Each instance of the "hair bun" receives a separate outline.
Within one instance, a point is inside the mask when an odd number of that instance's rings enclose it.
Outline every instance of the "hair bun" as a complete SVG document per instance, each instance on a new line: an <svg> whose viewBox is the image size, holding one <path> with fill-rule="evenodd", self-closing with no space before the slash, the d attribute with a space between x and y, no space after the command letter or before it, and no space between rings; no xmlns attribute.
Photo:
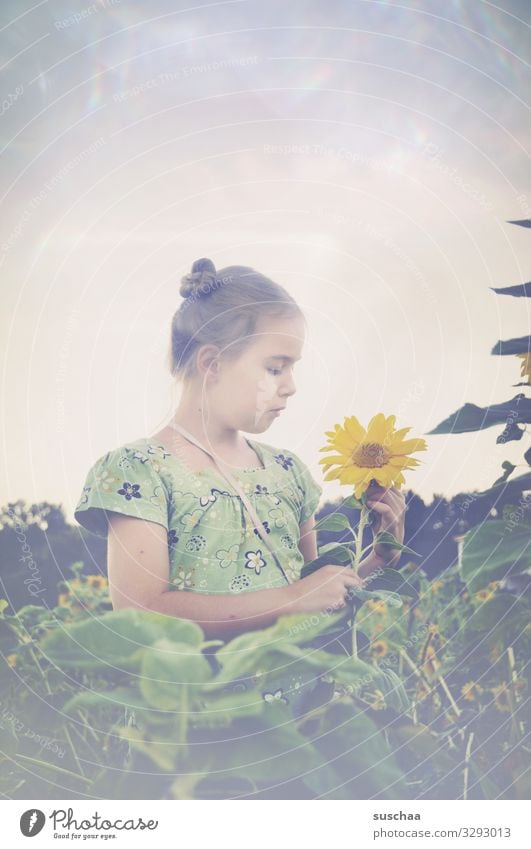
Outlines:
<svg viewBox="0 0 531 849"><path fill-rule="evenodd" d="M213 289L213 285L216 278L216 269L214 263L208 258L201 258L193 262L191 271L181 278L180 293L185 298L200 291L207 296Z"/></svg>

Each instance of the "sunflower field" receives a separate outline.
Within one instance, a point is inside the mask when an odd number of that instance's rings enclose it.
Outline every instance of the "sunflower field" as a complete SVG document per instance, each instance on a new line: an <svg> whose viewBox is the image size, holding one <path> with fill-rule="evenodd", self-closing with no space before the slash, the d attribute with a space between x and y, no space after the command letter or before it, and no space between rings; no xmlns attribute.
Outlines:
<svg viewBox="0 0 531 849"><path fill-rule="evenodd" d="M395 429L395 417L377 413L365 429L354 415L327 432L323 472L350 489L344 501L317 521L318 556L302 568L301 579L329 563L353 570L364 582L351 590L345 609L279 617L271 627L242 634L228 641L208 640L195 622L136 609L113 610L105 574L86 575L82 561L72 565L72 579L59 584L56 606L28 605L8 616L8 600L0 600L0 792L10 799L75 799L527 799L531 797L529 658L531 651L531 447L525 447L521 464L503 460L501 473L487 492L473 494L476 501L489 497L505 507L458 537L458 559L434 578L426 574L413 549L403 544L403 472L419 465L410 453L427 450L423 438L404 439L409 428ZM531 400L521 392L510 400L484 409L468 403L430 432L434 434L474 431L500 424L497 444L524 440L531 417ZM530 336L496 343L491 354L519 357L523 387L531 385ZM530 283L494 291L505 296L531 297ZM280 669L292 672L295 682L291 690L276 686ZM366 569L375 551L384 566ZM374 497L375 487L386 492L387 503ZM358 512L352 526L344 508ZM368 530L373 532L372 544L365 545Z"/></svg>

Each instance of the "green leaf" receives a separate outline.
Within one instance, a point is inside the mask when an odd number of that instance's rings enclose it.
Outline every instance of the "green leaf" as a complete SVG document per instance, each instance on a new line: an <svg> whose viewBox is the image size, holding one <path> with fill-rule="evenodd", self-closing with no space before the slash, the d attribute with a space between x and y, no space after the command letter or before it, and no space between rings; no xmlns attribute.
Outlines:
<svg viewBox="0 0 531 849"><path fill-rule="evenodd" d="M223 739L209 741L207 749L210 763L214 762L227 778L234 776L244 775L260 787L275 790L281 799L286 790L281 784L301 777L305 778L307 773L318 768L321 763L321 759L315 749L299 731L295 722L288 719L289 715L284 706L269 704L267 713L260 719L253 718L239 719L234 734L223 734Z"/></svg>
<svg viewBox="0 0 531 849"><path fill-rule="evenodd" d="M390 568L385 568L382 574L375 573L374 578L370 573L365 581L365 586L369 587L373 590L387 590L416 599L419 599L419 592L404 576L400 571Z"/></svg>
<svg viewBox="0 0 531 849"><path fill-rule="evenodd" d="M397 714L403 714L410 710L411 704L403 682L394 670L387 668L379 670L382 676L378 681L378 687L384 695L387 706L394 710Z"/></svg>
<svg viewBox="0 0 531 849"><path fill-rule="evenodd" d="M63 707L64 713L72 715L80 708L89 710L104 707L110 708L115 707L127 707L131 709L146 707L146 702L138 692L134 686L129 687L117 687L111 690L106 691L98 690L89 690L78 693L68 700Z"/></svg>
<svg viewBox="0 0 531 849"><path fill-rule="evenodd" d="M388 799L392 800L409 798L405 778L383 734L375 723L362 710L356 710L356 704L346 697L331 704L312 733L309 737L333 772L316 770L304 776L305 782L319 794L320 799Z"/></svg>
<svg viewBox="0 0 531 849"><path fill-rule="evenodd" d="M510 340L502 341L501 340L496 343L491 352L492 355L505 355L528 354L531 350L531 336L522 336L524 337L514 338Z"/></svg>
<svg viewBox="0 0 531 849"><path fill-rule="evenodd" d="M313 560L305 563L300 572L300 578L301 580L326 565L341 565L351 562L353 557L352 553L346 545L335 543L331 543L319 549L319 556Z"/></svg>
<svg viewBox="0 0 531 849"><path fill-rule="evenodd" d="M390 548L395 549L416 555L417 557L421 555L407 546L400 543L398 541L390 532L385 531L381 531L376 534L372 545L381 544L388 545Z"/></svg>
<svg viewBox="0 0 531 849"><path fill-rule="evenodd" d="M216 652L216 659L223 667L213 683L204 685L208 689L215 689L219 682L227 682L248 674L253 674L270 651L279 651L285 654L286 658L305 659L310 663L323 662L323 658L318 659L315 652L304 653L299 646L321 633L338 627L344 615L344 611L332 612L321 611L321 612L281 615L273 625L267 628L243 633L232 639ZM328 656L326 662L331 663Z"/></svg>
<svg viewBox="0 0 531 849"><path fill-rule="evenodd" d="M515 297L531 297L531 282L525 282L527 283L513 285L508 287L500 288L494 287L490 287L494 292L500 294L505 295L509 295Z"/></svg>
<svg viewBox="0 0 531 849"><path fill-rule="evenodd" d="M496 486L506 481L512 473L516 467L516 466L512 464L508 461L505 461L501 464L504 471L503 475L494 482L493 486Z"/></svg>
<svg viewBox="0 0 531 849"><path fill-rule="evenodd" d="M508 593L496 593L493 598L483 602L474 610L467 620L467 629L474 631L487 631L490 635L501 629L502 631L511 630L518 636L529 621L529 605Z"/></svg>
<svg viewBox="0 0 531 849"><path fill-rule="evenodd" d="M315 530L320 531L324 530L334 532L338 532L344 530L352 530L349 520L343 513L337 511L324 517L315 523Z"/></svg>
<svg viewBox="0 0 531 849"><path fill-rule="evenodd" d="M203 632L194 622L161 614L128 608L66 625L60 630L53 631L44 637L41 644L43 652L50 661L61 667L73 667L85 670L100 669L100 671L139 670L142 653L163 636L193 646L199 646L203 639Z"/></svg>
<svg viewBox="0 0 531 849"><path fill-rule="evenodd" d="M461 573L470 593L474 593L486 586L489 582L500 579L507 575L520 574L531 566L531 537L528 525L523 521L511 528L508 522L500 520L488 520L478 527L473 528L466 533L463 542L461 562Z"/></svg>
<svg viewBox="0 0 531 849"><path fill-rule="evenodd" d="M512 400L482 408L470 403L466 404L434 428L428 434L460 433L481 430L497 424L505 424L509 419L514 422L527 423L531 422L531 401L523 393L519 393Z"/></svg>
<svg viewBox="0 0 531 849"><path fill-rule="evenodd" d="M384 600L389 603L390 606L397 607L402 607L402 602L399 596L395 593L382 590L378 591L370 591L362 589L358 587L353 587L348 590L351 597L361 601L362 603L370 599L374 599L375 598Z"/></svg>
<svg viewBox="0 0 531 849"><path fill-rule="evenodd" d="M474 504L481 506L482 500L492 501L494 495L498 502L509 498L518 500L521 496L523 491L531 488L531 472L529 472L501 483L496 482L488 489L474 494Z"/></svg>
<svg viewBox="0 0 531 849"><path fill-rule="evenodd" d="M148 705L156 708L172 710L180 707L186 698L197 699L201 686L211 678L211 668L201 651L187 643L162 638L145 651L141 665L140 690Z"/></svg>

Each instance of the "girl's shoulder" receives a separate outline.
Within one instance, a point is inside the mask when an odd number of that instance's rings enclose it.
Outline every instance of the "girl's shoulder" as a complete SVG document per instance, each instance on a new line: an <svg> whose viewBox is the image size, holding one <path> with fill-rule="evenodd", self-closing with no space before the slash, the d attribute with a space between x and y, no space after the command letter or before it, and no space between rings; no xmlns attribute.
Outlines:
<svg viewBox="0 0 531 849"><path fill-rule="evenodd" d="M97 457L88 470L80 496L74 511L74 517L79 524L103 537L107 535L107 522L106 511L112 511L147 519L168 527L167 513L170 495L164 465L164 459L160 447L143 438L139 438L114 447Z"/></svg>

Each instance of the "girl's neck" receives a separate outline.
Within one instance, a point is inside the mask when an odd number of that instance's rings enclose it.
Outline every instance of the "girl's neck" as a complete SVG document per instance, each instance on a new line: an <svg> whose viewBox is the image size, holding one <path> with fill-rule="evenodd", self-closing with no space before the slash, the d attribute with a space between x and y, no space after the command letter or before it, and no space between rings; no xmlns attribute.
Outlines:
<svg viewBox="0 0 531 849"><path fill-rule="evenodd" d="M240 451L248 448L246 441L236 429L228 427L224 424L211 419L205 423L204 411L196 404L185 404L181 403L175 411L167 426L172 430L179 430L174 425L180 426L208 448L235 454Z"/></svg>

